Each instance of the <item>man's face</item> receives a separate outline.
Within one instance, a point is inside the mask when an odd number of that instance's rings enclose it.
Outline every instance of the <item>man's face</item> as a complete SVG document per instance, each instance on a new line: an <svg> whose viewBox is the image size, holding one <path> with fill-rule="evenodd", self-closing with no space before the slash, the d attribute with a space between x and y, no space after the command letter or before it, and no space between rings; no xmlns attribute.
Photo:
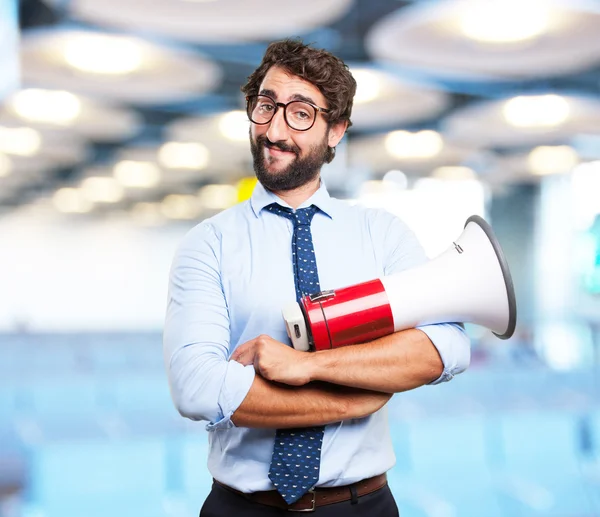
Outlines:
<svg viewBox="0 0 600 517"><path fill-rule="evenodd" d="M268 189L274 191L291 190L299 187L316 178L325 160L328 145L337 146L337 139L334 144L325 119L318 112L313 127L306 131L297 131L290 128L285 122L283 109L279 108L270 123L262 125L251 123L250 138L255 172L259 181ZM287 103L293 100L309 100L314 105L327 108L326 100L316 86L296 76L290 75L278 67L270 67L260 87L259 94L269 95L277 102Z"/></svg>

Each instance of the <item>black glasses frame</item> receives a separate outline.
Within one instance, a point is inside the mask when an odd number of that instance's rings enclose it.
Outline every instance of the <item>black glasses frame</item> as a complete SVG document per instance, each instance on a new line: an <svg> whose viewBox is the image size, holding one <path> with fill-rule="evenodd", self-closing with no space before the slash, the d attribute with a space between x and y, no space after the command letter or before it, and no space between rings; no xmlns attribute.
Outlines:
<svg viewBox="0 0 600 517"><path fill-rule="evenodd" d="M265 125L270 123L277 112L279 108L283 108L284 120L289 128L295 131L308 131L313 127L316 121L316 115L320 112L326 114L331 113L330 109L323 108L303 100L293 100L287 103L276 102L272 97L262 94L246 96L246 101L247 103L246 108L247 116L252 123L259 125ZM301 102L310 106L315 110L315 115L312 123L307 129L298 129L289 124L287 117L287 106L293 103L296 103ZM256 122L252 119L250 107L253 100L259 97L264 97L270 100L275 107L270 119L265 122Z"/></svg>

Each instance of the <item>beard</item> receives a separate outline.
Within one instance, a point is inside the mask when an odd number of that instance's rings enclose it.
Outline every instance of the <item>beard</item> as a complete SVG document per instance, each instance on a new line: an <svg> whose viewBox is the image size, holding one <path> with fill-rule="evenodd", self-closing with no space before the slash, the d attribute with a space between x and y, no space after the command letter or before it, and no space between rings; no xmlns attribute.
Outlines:
<svg viewBox="0 0 600 517"><path fill-rule="evenodd" d="M322 142L311 146L306 156L301 159L300 154L300 149L280 142L276 143L270 142L264 134L256 138L256 142L250 137L251 150L253 158L253 166L258 181L267 189L271 191L286 191L295 189L304 185L317 177L326 160L328 149L327 141L329 136L326 134ZM264 153L265 147L294 153L295 157L286 168L271 173L267 168Z"/></svg>

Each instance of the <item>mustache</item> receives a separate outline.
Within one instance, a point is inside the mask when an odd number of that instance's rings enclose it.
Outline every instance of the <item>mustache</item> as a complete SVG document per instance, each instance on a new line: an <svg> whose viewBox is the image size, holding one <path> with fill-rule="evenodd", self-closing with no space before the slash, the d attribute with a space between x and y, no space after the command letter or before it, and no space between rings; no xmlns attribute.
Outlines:
<svg viewBox="0 0 600 517"><path fill-rule="evenodd" d="M268 140L266 136L263 135L257 138L257 144L260 146L264 146L271 149L277 149L286 152L291 152L298 156L300 150L295 146L288 145L282 142L272 142Z"/></svg>

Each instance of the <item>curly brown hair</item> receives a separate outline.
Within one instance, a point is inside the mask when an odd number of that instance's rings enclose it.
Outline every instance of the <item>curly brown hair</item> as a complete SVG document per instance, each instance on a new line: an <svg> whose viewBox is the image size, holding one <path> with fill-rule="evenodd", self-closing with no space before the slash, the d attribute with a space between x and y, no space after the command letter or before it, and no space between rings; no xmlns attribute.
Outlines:
<svg viewBox="0 0 600 517"><path fill-rule="evenodd" d="M248 81L240 90L247 96L258 94L260 86L269 69L273 66L280 67L289 73L310 82L318 88L328 102L326 107L331 111L326 115L329 128L339 122L346 121L349 128L352 124L350 118L353 105L353 99L356 92L356 82L349 70L348 66L340 59L324 49L317 49L305 44L299 40L286 39L269 44L261 63L257 69L249 76ZM335 149L330 148L326 159L327 163L331 162L335 154Z"/></svg>

